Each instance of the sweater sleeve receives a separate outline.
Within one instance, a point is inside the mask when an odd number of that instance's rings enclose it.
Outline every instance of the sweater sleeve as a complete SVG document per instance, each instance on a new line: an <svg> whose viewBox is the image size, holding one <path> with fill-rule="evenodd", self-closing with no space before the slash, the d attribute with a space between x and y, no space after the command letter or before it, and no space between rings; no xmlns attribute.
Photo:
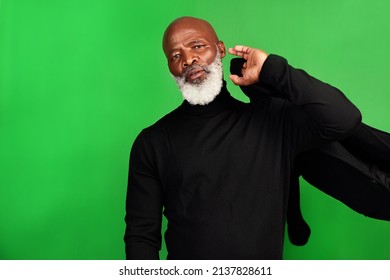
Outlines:
<svg viewBox="0 0 390 280"><path fill-rule="evenodd" d="M161 233L162 211L163 204L161 187L156 175L153 160L153 151L152 147L148 142L142 131L134 143L130 154L130 158L126 207L126 217L125 215L126 229L124 238L126 249L126 259L159 259L159 251L161 248Z"/></svg>
<svg viewBox="0 0 390 280"><path fill-rule="evenodd" d="M275 97L286 99L293 104L286 111L285 119L286 127L289 132L290 139L298 152L309 149L318 143L343 139L355 130L361 122L361 116L360 112L345 96L340 90L309 75L305 71L293 68L288 64L286 59L276 55L269 55L264 64L259 79L259 84L268 88Z"/></svg>

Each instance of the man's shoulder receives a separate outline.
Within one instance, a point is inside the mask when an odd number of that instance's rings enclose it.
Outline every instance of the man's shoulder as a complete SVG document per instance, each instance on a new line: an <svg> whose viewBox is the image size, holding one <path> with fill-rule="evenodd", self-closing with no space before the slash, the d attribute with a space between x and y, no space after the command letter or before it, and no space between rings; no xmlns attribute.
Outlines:
<svg viewBox="0 0 390 280"><path fill-rule="evenodd" d="M169 130L177 125L178 121L181 119L180 106L165 115L152 124L146 127L142 130L140 134L147 138L151 138L160 137L164 134Z"/></svg>

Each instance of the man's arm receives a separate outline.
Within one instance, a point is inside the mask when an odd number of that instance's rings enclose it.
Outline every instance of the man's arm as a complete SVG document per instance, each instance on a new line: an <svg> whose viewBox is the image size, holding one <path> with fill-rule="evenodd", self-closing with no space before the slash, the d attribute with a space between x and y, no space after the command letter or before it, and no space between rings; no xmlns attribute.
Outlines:
<svg viewBox="0 0 390 280"><path fill-rule="evenodd" d="M124 238L126 247L126 259L159 259L159 251L161 248L161 232L162 210L163 205L162 198L162 191L155 172L155 168L154 153L152 147L145 138L142 131L135 141L133 145L130 157L129 173L127 194L126 207L126 214L125 221L127 225Z"/></svg>
<svg viewBox="0 0 390 280"><path fill-rule="evenodd" d="M251 87L258 86L264 89L263 92L268 92L271 96L285 99L291 102L295 106L290 106L285 117L288 124L291 141L296 147L296 151L304 150L312 147L322 141L328 141L339 140L345 137L355 130L361 121L361 115L358 109L345 97L343 93L336 88L324 83L309 75L304 71L296 69L290 66L284 58L276 55L268 55L263 51L243 46L237 46L228 50L230 53L244 58L246 61L243 65L241 76L232 74L230 77L235 84L243 87L247 86Z"/></svg>

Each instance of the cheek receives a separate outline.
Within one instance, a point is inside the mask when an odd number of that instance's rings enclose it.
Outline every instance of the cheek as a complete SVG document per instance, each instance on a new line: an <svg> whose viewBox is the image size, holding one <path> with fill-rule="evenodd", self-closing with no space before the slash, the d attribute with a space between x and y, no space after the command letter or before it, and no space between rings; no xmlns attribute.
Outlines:
<svg viewBox="0 0 390 280"><path fill-rule="evenodd" d="M205 53L202 57L203 58L202 60L208 65L210 65L214 60L216 56L216 52L211 50L209 50L209 51Z"/></svg>
<svg viewBox="0 0 390 280"><path fill-rule="evenodd" d="M175 64L168 64L168 67L171 74L175 76L179 76L181 75L181 71L180 66L179 66Z"/></svg>

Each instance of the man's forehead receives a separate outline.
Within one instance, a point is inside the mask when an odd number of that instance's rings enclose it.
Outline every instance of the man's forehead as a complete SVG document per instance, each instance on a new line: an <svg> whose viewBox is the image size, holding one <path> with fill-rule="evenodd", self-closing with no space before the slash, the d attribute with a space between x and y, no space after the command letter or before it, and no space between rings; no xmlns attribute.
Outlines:
<svg viewBox="0 0 390 280"><path fill-rule="evenodd" d="M176 45L184 43L186 44L198 41L211 41L213 37L209 34L193 28L189 28L187 29L183 29L175 31L168 35L166 39L167 46L173 47Z"/></svg>
<svg viewBox="0 0 390 280"><path fill-rule="evenodd" d="M215 44L218 40L216 34L212 26L206 21L200 19L194 18L181 18L176 20L169 25L164 34L163 42L163 46L166 52L168 48L172 48L173 45L181 43L185 41L197 40L206 40L211 42L215 41Z"/></svg>

